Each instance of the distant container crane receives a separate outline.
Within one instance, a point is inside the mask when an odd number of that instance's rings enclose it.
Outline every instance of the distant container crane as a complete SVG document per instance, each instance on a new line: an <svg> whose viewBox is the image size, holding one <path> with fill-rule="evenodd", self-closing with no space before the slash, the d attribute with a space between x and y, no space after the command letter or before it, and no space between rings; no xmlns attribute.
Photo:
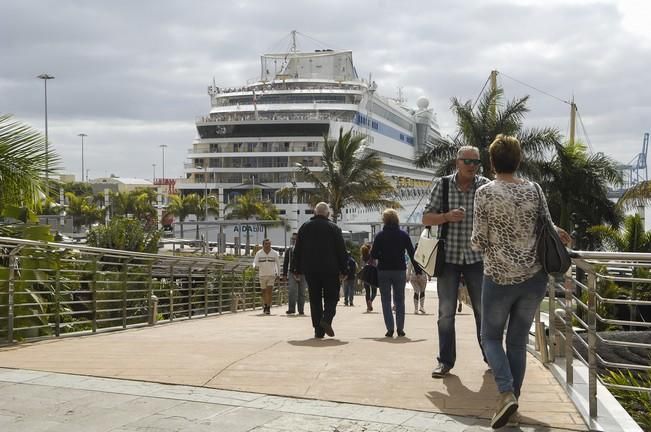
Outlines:
<svg viewBox="0 0 651 432"><path fill-rule="evenodd" d="M623 183L622 188L609 191L608 198L620 198L626 190L640 183L648 180L647 157L649 142L649 138L650 134L648 132L644 134L642 147L642 151L638 154L627 164L618 165L618 168L622 175Z"/></svg>

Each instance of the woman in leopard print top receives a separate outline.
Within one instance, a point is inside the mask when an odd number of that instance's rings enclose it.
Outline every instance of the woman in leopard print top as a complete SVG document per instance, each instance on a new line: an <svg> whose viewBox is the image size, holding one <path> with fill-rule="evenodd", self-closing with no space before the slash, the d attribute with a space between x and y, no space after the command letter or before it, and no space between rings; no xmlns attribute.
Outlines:
<svg viewBox="0 0 651 432"><path fill-rule="evenodd" d="M482 287L481 330L481 343L490 366L500 394L496 411L491 422L493 428L503 427L516 411L526 367L526 343L535 312L545 294L548 277L542 270L535 251L535 225L541 207L549 215L544 196L538 193L537 184L519 178L514 175L521 161L521 149L517 138L498 134L489 149L490 159L496 175L495 180L479 188L475 194L473 228L471 242L473 249L481 251L484 256L484 278ZM503 346L503 333L508 321L505 352ZM568 234L559 229L562 240L569 240Z"/></svg>

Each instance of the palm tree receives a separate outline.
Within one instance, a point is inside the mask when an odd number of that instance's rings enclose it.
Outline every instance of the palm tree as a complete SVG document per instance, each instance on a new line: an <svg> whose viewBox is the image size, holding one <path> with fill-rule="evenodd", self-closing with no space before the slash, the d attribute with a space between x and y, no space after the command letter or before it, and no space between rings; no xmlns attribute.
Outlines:
<svg viewBox="0 0 651 432"><path fill-rule="evenodd" d="M50 150L47 156L44 136L27 125L13 120L10 115L0 115L0 214L5 206L25 207L34 212L38 208L42 195L46 195L44 179L47 165L51 175L55 170L59 157ZM49 163L45 164L49 157Z"/></svg>
<svg viewBox="0 0 651 432"><path fill-rule="evenodd" d="M624 219L622 230L606 225L591 226L588 230L600 239L608 250L613 250L619 252L642 252L647 253L651 252L651 231L645 231L644 222L639 214L626 216Z"/></svg>
<svg viewBox="0 0 651 432"><path fill-rule="evenodd" d="M616 205L624 211L647 206L651 201L651 181L646 180L636 184L625 191L618 201Z"/></svg>
<svg viewBox="0 0 651 432"><path fill-rule="evenodd" d="M217 197L210 195L201 198L198 205L197 212L197 220L206 221L206 214L218 215L219 209L219 201ZM196 226L196 239L199 239L199 223Z"/></svg>
<svg viewBox="0 0 651 432"><path fill-rule="evenodd" d="M436 141L433 146L417 158L416 165L420 167L435 167L437 176L445 175L451 173L455 166L456 155L459 148L466 145L477 147L480 152L483 175L492 179L493 175L488 153L489 146L498 134L505 134L517 137L521 144L524 157L519 171L525 176L535 178L537 173L537 165L533 162L541 160L545 151L551 149L560 142L560 134L555 128L544 128L524 129L523 124L524 115L530 110L526 106L529 96L503 103L504 93L502 88L498 87L485 92L482 96L475 111L470 101L461 103L457 98L453 98L451 108L457 117L458 135L452 140L441 138Z"/></svg>
<svg viewBox="0 0 651 432"><path fill-rule="evenodd" d="M94 223L102 221L105 216L106 209L100 208L93 203L92 197L85 196L79 197L71 192L65 194L68 204L66 211L68 215L73 216L73 226L76 232L83 225L89 226Z"/></svg>
<svg viewBox="0 0 651 432"><path fill-rule="evenodd" d="M617 226L621 219L621 215L615 204L607 197L608 185L614 185L621 184L621 175L617 168L617 162L602 153L588 155L585 145L579 142L569 145L555 144L556 153L551 161L539 163L542 174L541 185L545 189L548 200L548 204L554 220L559 221L559 226L571 232L571 216L576 220L584 221L588 226L599 225L605 223Z"/></svg>
<svg viewBox="0 0 651 432"><path fill-rule="evenodd" d="M272 203L261 199L260 189L254 188L245 193L234 198L226 207L227 214L226 219L242 219L246 220L255 217L261 220L279 220L279 211ZM250 244L250 232L247 228L246 233L246 250L248 254ZM266 236L266 226L265 228L265 238Z"/></svg>
<svg viewBox="0 0 651 432"><path fill-rule="evenodd" d="M181 223L180 228L180 233L182 240L184 236L184 232L183 223L186 217L191 214L198 214L198 211L200 199L196 193L192 193L184 196L174 195L175 194L169 196L169 203L166 211L178 217Z"/></svg>
<svg viewBox="0 0 651 432"><path fill-rule="evenodd" d="M332 217L335 224L341 215L344 208L351 205L356 205L368 208L402 207L397 201L387 198L395 193L395 188L384 176L382 160L377 152L363 148L365 137L360 135L353 135L352 129L345 133L341 127L338 139L333 141L324 135L324 146L322 155L323 171L314 171L306 165L297 163L297 172L306 180L314 185L315 190L306 192L310 201L313 205L320 201L328 202L332 210Z"/></svg>

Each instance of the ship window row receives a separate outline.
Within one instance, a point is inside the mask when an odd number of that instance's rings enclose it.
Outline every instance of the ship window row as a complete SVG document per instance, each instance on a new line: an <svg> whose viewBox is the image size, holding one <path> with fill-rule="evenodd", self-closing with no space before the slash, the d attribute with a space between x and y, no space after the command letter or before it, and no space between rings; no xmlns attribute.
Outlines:
<svg viewBox="0 0 651 432"><path fill-rule="evenodd" d="M397 115L374 102L371 102L371 110L373 115L377 115L411 132L413 131L413 127L412 123Z"/></svg>
<svg viewBox="0 0 651 432"><path fill-rule="evenodd" d="M322 150L322 142L310 141L306 142L258 142L228 143L212 143L208 145L196 145L191 153L243 153L266 152L313 152Z"/></svg>
<svg viewBox="0 0 651 432"><path fill-rule="evenodd" d="M194 183L203 187L203 184L208 183L227 183L244 184L251 183L252 173L208 173L208 179L206 183L203 174L194 174ZM291 182L295 180L296 176L295 172L281 172L279 173L255 173L255 183L280 183L291 184ZM190 179L192 178L192 174L188 174L186 178Z"/></svg>
<svg viewBox="0 0 651 432"><path fill-rule="evenodd" d="M320 166L321 157L233 157L227 158L211 158L207 167L216 168L271 168L294 167L297 162L310 167ZM195 159L195 166L203 166L203 159Z"/></svg>
<svg viewBox="0 0 651 432"><path fill-rule="evenodd" d="M288 112L251 112L219 113L212 114L209 116L200 117L199 121L203 123L214 122L225 122L243 121L266 120L278 121L297 120L322 120L333 121L352 122L355 112L347 112L327 110L320 110L317 112L302 113Z"/></svg>
<svg viewBox="0 0 651 432"><path fill-rule="evenodd" d="M324 94L304 95L263 95L256 94L255 101L256 104L284 104L307 103L323 103L352 104L359 104L361 100L360 95L328 95ZM215 101L215 106L251 105L254 104L254 99L251 94L250 96L245 96L226 98L220 98Z"/></svg>

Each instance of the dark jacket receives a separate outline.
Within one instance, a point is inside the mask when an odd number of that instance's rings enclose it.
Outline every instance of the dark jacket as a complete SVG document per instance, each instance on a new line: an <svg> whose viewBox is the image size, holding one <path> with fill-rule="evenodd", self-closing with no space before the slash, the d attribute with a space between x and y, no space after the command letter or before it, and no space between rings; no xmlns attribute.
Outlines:
<svg viewBox="0 0 651 432"><path fill-rule="evenodd" d="M414 262L414 247L408 234L400 229L398 225L392 224L388 224L384 226L382 231L376 235L371 252L372 257L377 258L378 262L377 266L378 270L406 270L405 250L413 263L417 273L421 272L420 267Z"/></svg>
<svg viewBox="0 0 651 432"><path fill-rule="evenodd" d="M282 272L282 276L286 277L288 273L289 272L293 272L294 260L293 254L294 252L294 246L291 246L285 250L285 252L283 260Z"/></svg>
<svg viewBox="0 0 651 432"><path fill-rule="evenodd" d="M340 228L325 217L316 215L302 225L298 232L298 237L294 249L294 265L298 273L302 274L315 273L345 274L347 269L347 253Z"/></svg>
<svg viewBox="0 0 651 432"><path fill-rule="evenodd" d="M357 272L357 264L355 260L352 256L349 255L347 259L347 275L346 279L349 280L353 280L356 278Z"/></svg>

